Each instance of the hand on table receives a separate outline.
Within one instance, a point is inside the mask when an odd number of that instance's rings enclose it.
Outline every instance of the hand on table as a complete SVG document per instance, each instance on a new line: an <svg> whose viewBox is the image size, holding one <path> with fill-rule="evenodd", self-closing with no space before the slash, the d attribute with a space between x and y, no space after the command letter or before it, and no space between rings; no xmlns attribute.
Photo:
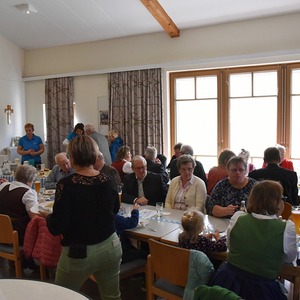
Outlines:
<svg viewBox="0 0 300 300"><path fill-rule="evenodd" d="M229 206L225 207L227 214L228 215L232 215L237 211L238 205L227 205Z"/></svg>
<svg viewBox="0 0 300 300"><path fill-rule="evenodd" d="M149 200L144 197L138 197L140 198L136 199L135 204L143 205L147 205L148 201Z"/></svg>

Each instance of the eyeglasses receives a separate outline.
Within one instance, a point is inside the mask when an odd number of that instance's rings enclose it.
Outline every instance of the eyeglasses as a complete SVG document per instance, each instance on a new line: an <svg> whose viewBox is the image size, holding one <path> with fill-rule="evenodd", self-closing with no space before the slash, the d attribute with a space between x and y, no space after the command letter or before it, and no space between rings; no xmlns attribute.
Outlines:
<svg viewBox="0 0 300 300"><path fill-rule="evenodd" d="M146 168L146 166L141 166L143 167L134 167L131 169L138 170L145 170Z"/></svg>

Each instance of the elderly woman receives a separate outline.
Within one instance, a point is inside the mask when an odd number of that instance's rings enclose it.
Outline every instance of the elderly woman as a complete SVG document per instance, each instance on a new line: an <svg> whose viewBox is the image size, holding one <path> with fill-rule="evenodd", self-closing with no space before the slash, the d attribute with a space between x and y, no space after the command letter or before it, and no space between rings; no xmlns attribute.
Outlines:
<svg viewBox="0 0 300 300"><path fill-rule="evenodd" d="M258 183L254 186L250 194L247 207L247 213L239 211L232 218L227 233L227 243L229 251L227 263L223 264L219 269L212 282L213 285L219 285L229 289L237 293L244 299L257 299L272 300L287 299L279 285L277 279L282 263L292 263L296 256L297 252L295 227L292 221L283 221L278 218L283 209L283 204L282 197L283 189L279 182L266 180Z"/></svg>
<svg viewBox="0 0 300 300"><path fill-rule="evenodd" d="M177 167L179 171L180 176L173 178L170 184L167 195L165 203L165 207L183 210L192 209L201 210L199 211L205 212L205 203L207 195L206 192L206 186L203 180L193 174L195 165L195 162L191 155L186 155L184 154L177 158Z"/></svg>
<svg viewBox="0 0 300 300"><path fill-rule="evenodd" d="M52 214L47 217L48 230L54 235L63 235L62 243L63 249L57 267L55 283L68 288L78 291L84 282L93 274L97 281L101 299L120 299L119 280L119 275L122 252L120 241L115 231L114 218L119 209L119 196L110 177L101 173L93 168L99 150L95 141L88 136L82 135L72 139L69 144L68 149L71 165L76 172L59 180L56 189L55 200Z"/></svg>
<svg viewBox="0 0 300 300"><path fill-rule="evenodd" d="M24 238L26 227L30 220L35 214L29 210L34 206L38 204L38 197L36 191L31 188L33 183L37 176L37 170L33 166L29 165L21 165L16 170L15 177L15 181L11 182L5 182L0 185L0 213L8 215L11 217L13 228L18 231L19 239L19 244L23 245Z"/></svg>
<svg viewBox="0 0 300 300"><path fill-rule="evenodd" d="M243 158L234 156L230 158L226 166L228 174L228 178L226 178L218 182L212 191L210 197L206 203L207 213L216 217L231 217L240 207L242 200L246 203L251 190L256 181L254 179L246 177L247 167L246 163Z"/></svg>
<svg viewBox="0 0 300 300"><path fill-rule="evenodd" d="M41 155L44 151L44 146L41 138L38 136L34 134L34 125L30 123L26 123L24 127L25 129L26 135L20 138L17 148L17 153L23 157L21 159L22 165L24 161L33 161L35 166L38 164L41 164Z"/></svg>
<svg viewBox="0 0 300 300"><path fill-rule="evenodd" d="M126 146L123 146L119 148L119 149L116 156L116 160L110 165L115 168L116 168L119 173L122 183L124 183L124 177L125 175L133 172L131 168L131 161L132 157L130 147Z"/></svg>

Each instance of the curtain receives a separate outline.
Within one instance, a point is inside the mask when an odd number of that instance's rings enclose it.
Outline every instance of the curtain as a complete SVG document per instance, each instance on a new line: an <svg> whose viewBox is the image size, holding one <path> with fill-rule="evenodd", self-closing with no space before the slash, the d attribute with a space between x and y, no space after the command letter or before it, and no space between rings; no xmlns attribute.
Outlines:
<svg viewBox="0 0 300 300"><path fill-rule="evenodd" d="M122 72L113 73L109 74L109 125L110 129L115 129L119 131L120 136L123 140L125 145L129 146L133 155L143 155L146 147L149 145L156 147L158 153L163 153L163 127L162 96L161 73L161 69L150 69L146 70L142 70Z"/></svg>
<svg viewBox="0 0 300 300"><path fill-rule="evenodd" d="M58 153L66 150L65 146L61 145L63 141L69 133L73 130L74 124L74 115L73 106L74 96L73 77L66 77L64 78L47 79L45 83L45 96L47 128L47 164L51 169L55 163L54 160L55 155Z"/></svg>

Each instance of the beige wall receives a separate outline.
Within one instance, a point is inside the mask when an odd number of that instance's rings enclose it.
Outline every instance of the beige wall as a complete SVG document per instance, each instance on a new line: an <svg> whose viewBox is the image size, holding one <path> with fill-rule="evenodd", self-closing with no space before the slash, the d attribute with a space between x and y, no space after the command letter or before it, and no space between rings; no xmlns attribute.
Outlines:
<svg viewBox="0 0 300 300"><path fill-rule="evenodd" d="M289 15L213 26L188 30L182 30L179 38L172 39L165 33L159 33L74 45L25 51L25 60L24 77L83 72L106 72L110 70L127 69L132 69L150 66L157 66L169 68L187 65L193 65L203 62L214 62L228 59L233 60L242 57L246 60L258 56L283 55L294 52L299 52L300 44L298 29L300 25L300 13Z"/></svg>
<svg viewBox="0 0 300 300"><path fill-rule="evenodd" d="M1 130L0 141L0 153L4 154L3 148L10 147L11 137L24 134L23 125L26 118L26 111L24 85L22 78L23 64L23 51L5 38L0 35L0 126ZM11 105L14 110L12 117L12 124L8 126L4 110L7 105Z"/></svg>

